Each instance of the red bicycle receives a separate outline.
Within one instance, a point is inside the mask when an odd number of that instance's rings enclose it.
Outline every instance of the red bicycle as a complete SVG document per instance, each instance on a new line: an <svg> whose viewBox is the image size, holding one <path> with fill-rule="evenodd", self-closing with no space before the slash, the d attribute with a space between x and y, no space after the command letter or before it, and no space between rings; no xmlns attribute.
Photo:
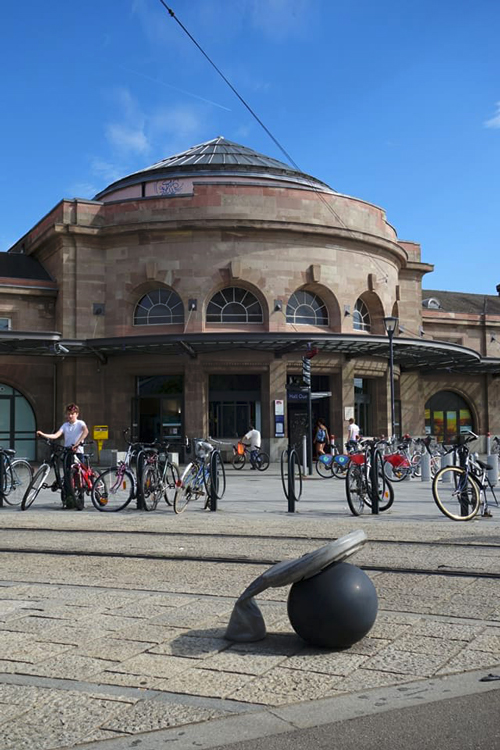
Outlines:
<svg viewBox="0 0 500 750"><path fill-rule="evenodd" d="M83 454L75 453L73 461L66 476L67 492L72 501L72 503L77 510L83 510L85 502L85 494L90 495L94 489L94 497L100 504L105 505L107 501L107 496L104 483L99 477L96 471L91 467L90 462L91 454ZM98 487L100 483L103 487Z"/></svg>

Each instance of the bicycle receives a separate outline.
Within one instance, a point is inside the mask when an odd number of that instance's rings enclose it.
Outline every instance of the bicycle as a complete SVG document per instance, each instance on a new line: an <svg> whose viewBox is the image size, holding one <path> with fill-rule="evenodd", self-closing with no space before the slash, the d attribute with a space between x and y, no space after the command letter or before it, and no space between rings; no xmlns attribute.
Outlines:
<svg viewBox="0 0 500 750"><path fill-rule="evenodd" d="M83 510L84 506L85 494L93 496L101 505L106 503L106 499L104 494L105 486L97 473L90 465L90 459L93 454L75 452L73 461L65 473L65 480L67 492L66 499L66 507L73 505L78 510ZM90 443L80 443L83 447ZM68 503L69 497L72 500ZM94 506L97 504L93 501Z"/></svg>
<svg viewBox="0 0 500 750"><path fill-rule="evenodd" d="M384 470L388 479L392 482L400 482L408 478L417 477L421 476L422 468L421 466L422 454L418 451L411 453L410 448L412 441L409 435L397 447L395 451L383 454L384 466Z"/></svg>
<svg viewBox="0 0 500 750"><path fill-rule="evenodd" d="M222 499L226 486L226 480L224 467L219 450L209 440L191 439L194 446L195 457L186 467L179 481L173 504L174 511L177 515L183 512L191 500L195 500L206 494L205 510L209 508L212 494L217 499Z"/></svg>
<svg viewBox="0 0 500 750"><path fill-rule="evenodd" d="M155 451L153 444L135 443L128 440L129 428L123 430L123 437L127 444L125 459L120 461L117 466L106 469L99 474L97 478L103 482L102 493L99 487L97 493L92 492L91 498L94 505L100 512L119 512L129 505L132 499L138 499L138 508L143 508L142 495L139 501L139 483L142 478L142 469L149 454ZM138 472L140 466L140 477L135 473L131 465L135 459Z"/></svg>
<svg viewBox="0 0 500 750"><path fill-rule="evenodd" d="M16 451L12 449L0 447L0 460L2 463L2 471L0 493L0 506L4 501L11 506L16 506L20 504L27 487L30 483L33 476L33 469L30 463L25 459L12 459L15 455Z"/></svg>
<svg viewBox="0 0 500 750"><path fill-rule="evenodd" d="M145 461L143 469L141 473L141 493L144 509L148 511L155 510L162 495L165 499L167 505L172 506L180 478L179 470L178 466L169 459L168 452L169 445L158 443L155 447L154 452L149 452L145 457Z"/></svg>
<svg viewBox="0 0 500 750"><path fill-rule="evenodd" d="M251 465L251 466L260 471L265 471L269 466L270 460L268 454L260 449L258 449L251 451L246 443L239 442L236 446L232 445L233 451L232 465L237 470L241 470L246 464L247 458Z"/></svg>
<svg viewBox="0 0 500 750"><path fill-rule="evenodd" d="M63 447L63 446L48 439L43 439L51 448L50 458L42 463L33 476L26 490L21 502L21 511L27 510L34 502L42 489L51 489L53 492L60 491L63 507L66 507L68 487L64 475L64 466L69 455L74 456L72 449ZM55 478L51 484L46 483L47 478L52 469Z"/></svg>
<svg viewBox="0 0 500 750"><path fill-rule="evenodd" d="M367 508L372 508L374 500L378 502L378 510L382 512L388 510L394 502L394 490L385 473L381 448L385 441L367 440L361 442L361 451L351 454L346 477L346 498L352 514L356 516L362 515Z"/></svg>
<svg viewBox="0 0 500 750"><path fill-rule="evenodd" d="M489 489L497 508L499 504L492 484L487 473L493 467L473 457L467 445L479 437L469 430L459 446L453 446L447 453L453 453L454 460L458 459L459 465L444 466L434 477L432 488L433 498L437 506L442 513L453 520L460 521L466 521L474 519L482 506L482 516L491 517L487 494Z"/></svg>

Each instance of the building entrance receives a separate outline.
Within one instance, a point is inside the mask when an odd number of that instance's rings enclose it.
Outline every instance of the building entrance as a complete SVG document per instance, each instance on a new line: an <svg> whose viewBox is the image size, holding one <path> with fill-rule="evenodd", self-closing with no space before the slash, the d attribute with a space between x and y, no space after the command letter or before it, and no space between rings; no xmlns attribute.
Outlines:
<svg viewBox="0 0 500 750"><path fill-rule="evenodd" d="M151 442L155 440L164 440L168 442L181 442L184 434L183 429L183 375L173 376L138 376L137 381L137 394L133 405L134 425L133 434L140 442Z"/></svg>
<svg viewBox="0 0 500 750"><path fill-rule="evenodd" d="M257 374L214 374L209 376L209 429L211 437L236 440L244 435L252 423L257 430L261 431L261 376Z"/></svg>
<svg viewBox="0 0 500 750"><path fill-rule="evenodd" d="M0 445L16 450L16 456L35 461L36 453L35 439L34 437L36 430L35 416L32 407L22 394L8 385L0 384Z"/></svg>
<svg viewBox="0 0 500 750"><path fill-rule="evenodd" d="M358 378L354 378L355 415L355 422L359 427L361 436L372 436L372 428L371 388L371 381L366 379Z"/></svg>

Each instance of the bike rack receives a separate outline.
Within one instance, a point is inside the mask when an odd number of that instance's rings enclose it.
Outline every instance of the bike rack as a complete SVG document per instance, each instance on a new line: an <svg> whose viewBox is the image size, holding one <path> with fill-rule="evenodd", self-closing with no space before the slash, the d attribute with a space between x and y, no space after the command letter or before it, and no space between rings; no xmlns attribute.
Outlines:
<svg viewBox="0 0 500 750"><path fill-rule="evenodd" d="M288 512L292 513L295 512L295 503L300 500L302 493L302 470L297 451L293 448L288 447L281 453L281 470L282 484L285 496L288 501ZM295 473L296 466L299 468L299 489L297 495L296 486L297 483ZM287 465L287 480L285 483L285 461Z"/></svg>

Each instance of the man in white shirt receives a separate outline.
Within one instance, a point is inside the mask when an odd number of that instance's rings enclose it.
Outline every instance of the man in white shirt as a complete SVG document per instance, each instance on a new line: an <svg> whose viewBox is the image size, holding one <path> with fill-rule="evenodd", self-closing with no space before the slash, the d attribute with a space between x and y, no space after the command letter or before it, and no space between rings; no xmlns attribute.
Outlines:
<svg viewBox="0 0 500 750"><path fill-rule="evenodd" d="M347 445L354 448L359 438L360 428L355 422L353 418L350 418L349 421L347 439Z"/></svg>
<svg viewBox="0 0 500 750"><path fill-rule="evenodd" d="M250 450L250 457L251 469L255 470L255 459L260 449L261 445L261 433L250 424L248 432L241 438L241 442L249 446Z"/></svg>
<svg viewBox="0 0 500 750"><path fill-rule="evenodd" d="M73 403L66 406L66 422L63 423L57 432L50 434L43 433L42 431L37 431L37 435L50 440L56 440L64 435L64 446L73 448L74 452L83 453L83 448L81 445L88 435L89 431L86 424L83 420L78 419L79 415L79 407Z"/></svg>

